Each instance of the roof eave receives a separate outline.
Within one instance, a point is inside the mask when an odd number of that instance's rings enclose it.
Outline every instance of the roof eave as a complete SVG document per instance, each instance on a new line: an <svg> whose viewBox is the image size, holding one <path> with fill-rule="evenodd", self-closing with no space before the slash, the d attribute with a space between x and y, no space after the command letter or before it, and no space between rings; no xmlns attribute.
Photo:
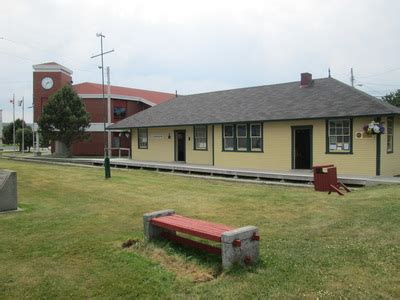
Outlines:
<svg viewBox="0 0 400 300"><path fill-rule="evenodd" d="M316 117L298 118L281 119L259 120L249 120L247 121L241 120L225 122L219 122L199 123L177 124L152 125L150 126L141 125L141 126L137 125L129 126L118 126L118 123L110 126L106 128L107 130L120 129L148 128L172 127L190 126L201 125L211 125L228 124L242 122L249 122L253 123L262 122L281 122L288 121L311 120L315 120L320 119L327 120L325 119L344 118L369 117L390 116L400 115L400 113L391 112L391 113L370 114L350 115L337 115L321 117L321 116Z"/></svg>

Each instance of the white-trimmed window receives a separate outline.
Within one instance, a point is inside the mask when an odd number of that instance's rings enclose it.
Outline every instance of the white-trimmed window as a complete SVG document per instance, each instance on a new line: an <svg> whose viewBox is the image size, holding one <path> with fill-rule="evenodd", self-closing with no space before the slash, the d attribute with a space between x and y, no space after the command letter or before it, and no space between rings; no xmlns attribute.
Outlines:
<svg viewBox="0 0 400 300"><path fill-rule="evenodd" d="M141 149L147 149L148 147L148 129L146 128L139 128L138 131L138 148Z"/></svg>
<svg viewBox="0 0 400 300"><path fill-rule="evenodd" d="M194 129L194 149L197 150L207 150L207 126L195 126Z"/></svg>
<svg viewBox="0 0 400 300"><path fill-rule="evenodd" d="M251 151L261 151L262 149L262 135L261 124L250 124L250 137L251 141L250 146L251 144Z"/></svg>
<svg viewBox="0 0 400 300"><path fill-rule="evenodd" d="M234 149L234 126L232 125L224 125L223 128L223 138L224 144L223 146L225 151L233 151Z"/></svg>
<svg viewBox="0 0 400 300"><path fill-rule="evenodd" d="M394 131L394 118L392 117L388 117L387 120L387 153L393 153Z"/></svg>
<svg viewBox="0 0 400 300"><path fill-rule="evenodd" d="M237 136L237 150L240 151L247 151L247 124L237 124L236 126L237 132L236 130Z"/></svg>
<svg viewBox="0 0 400 300"><path fill-rule="evenodd" d="M351 119L335 119L328 121L328 152L350 153L352 148L351 141Z"/></svg>

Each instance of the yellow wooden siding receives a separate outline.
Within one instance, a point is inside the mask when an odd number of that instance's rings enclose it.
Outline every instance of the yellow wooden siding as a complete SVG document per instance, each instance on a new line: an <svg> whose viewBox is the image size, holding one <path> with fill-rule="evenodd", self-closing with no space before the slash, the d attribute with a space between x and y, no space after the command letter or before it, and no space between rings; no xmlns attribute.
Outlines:
<svg viewBox="0 0 400 300"><path fill-rule="evenodd" d="M394 120L394 128L393 149L393 153L387 153L387 134L381 135L381 175L388 176L400 175L400 117L396 116ZM384 126L387 130L387 117L381 119L384 123Z"/></svg>
<svg viewBox="0 0 400 300"><path fill-rule="evenodd" d="M212 165L212 125L207 125L207 150L194 150L194 139L193 126L189 127L186 132L186 163L197 164ZM190 136L190 141L188 140Z"/></svg>
<svg viewBox="0 0 400 300"><path fill-rule="evenodd" d="M140 161L175 162L174 145L174 130L186 130L186 162L193 164L201 164L212 165L212 126L208 126L208 135L207 133L208 146L207 150L194 150L193 137L193 126L183 126L181 127L172 127L148 128L148 149L138 149L138 140L137 129L132 129L131 133L132 139L132 159ZM171 139L167 139L169 135Z"/></svg>
<svg viewBox="0 0 400 300"><path fill-rule="evenodd" d="M316 120L263 122L263 152L230 152L222 151L222 125L215 125L214 137L215 147L214 161L216 167L254 169L275 171L287 171L291 169L292 159L291 126L313 126L313 164L320 164L331 163L338 167L338 174L345 174L374 176L376 172L376 136L366 137L358 140L355 136L357 132L363 132L363 126L371 121L371 117L353 118L353 154L326 154L326 121L322 119ZM149 143L148 149L137 149L137 129L132 129L132 154L134 160L147 161L174 162L174 130L186 130L186 162L190 164L197 164L212 165L213 160L212 151L212 125L208 125L208 151L197 151L193 149L193 127L189 126L162 128L149 128ZM396 116L395 123L394 154L386 154L386 135L382 135L381 175L394 175L400 173L400 118ZM167 139L170 133L171 139Z"/></svg>
<svg viewBox="0 0 400 300"><path fill-rule="evenodd" d="M376 136L368 137L360 139L357 139L355 135L358 132L363 132L363 126L373 120L373 119L369 117L365 118L353 118L353 155L341 154L325 154L325 149L315 152L316 154L314 162L315 164L322 163L334 163L338 168L338 173L341 174L363 175L372 176L376 175ZM320 135L321 140L325 141L325 137L321 136ZM325 135L325 124L323 130Z"/></svg>
<svg viewBox="0 0 400 300"><path fill-rule="evenodd" d="M222 125L215 126L215 166L230 168L245 168L284 171L290 170L292 162L291 126L313 126L313 164L332 163L338 167L338 174L344 174L375 175L376 141L376 137L361 139L355 139L354 132L362 132L363 125L371 121L370 118L355 118L353 121L353 150L354 154L326 154L326 135L325 120L284 121L280 122L265 122L263 128L264 130L263 153L245 152L226 152L222 151Z"/></svg>

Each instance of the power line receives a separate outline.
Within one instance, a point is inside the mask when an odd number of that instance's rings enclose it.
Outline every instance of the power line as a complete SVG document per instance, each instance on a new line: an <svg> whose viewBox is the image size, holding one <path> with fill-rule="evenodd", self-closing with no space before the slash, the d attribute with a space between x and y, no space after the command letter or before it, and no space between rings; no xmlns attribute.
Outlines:
<svg viewBox="0 0 400 300"><path fill-rule="evenodd" d="M390 84L376 83L366 82L364 83L370 85L385 86L389 86L400 87L400 83L398 84Z"/></svg>
<svg viewBox="0 0 400 300"><path fill-rule="evenodd" d="M42 48L40 48L31 44L23 42L12 40L4 37L0 37L0 40L4 40L12 43L22 45L26 47L32 48L38 50L39 50L42 52L50 53L50 51ZM32 62L38 61L29 58L12 54L6 52L0 51L0 53L18 58L25 60L28 60ZM75 62L71 59L65 56L63 56L62 60L70 62L74 67ZM96 73L96 70L88 70L76 68L74 68L75 70L85 72Z"/></svg>
<svg viewBox="0 0 400 300"><path fill-rule="evenodd" d="M400 70L400 67L392 69L379 73L370 75L361 76L358 78L366 78L373 77L377 76L382 75L393 72Z"/></svg>
<svg viewBox="0 0 400 300"><path fill-rule="evenodd" d="M0 53L6 55L18 58L23 60L27 60L32 62L35 61L31 59L26 57L20 56L13 54L5 52L0 50Z"/></svg>

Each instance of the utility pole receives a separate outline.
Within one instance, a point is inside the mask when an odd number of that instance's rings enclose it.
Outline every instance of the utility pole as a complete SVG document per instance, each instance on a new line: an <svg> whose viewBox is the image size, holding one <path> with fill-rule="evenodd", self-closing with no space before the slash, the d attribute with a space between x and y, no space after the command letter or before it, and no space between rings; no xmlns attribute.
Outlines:
<svg viewBox="0 0 400 300"><path fill-rule="evenodd" d="M107 179L111 177L110 170L110 162L108 154L108 149L109 147L107 141L106 132L106 128L107 108L105 100L104 81L104 61L103 57L104 55L109 53L114 52L114 49L106 52L103 52L103 39L106 36L101 33L97 33L95 36L100 37L101 45L101 53L93 56L91 58L99 57L100 55L101 59L101 68L100 66L102 73L102 90L103 108L104 106L103 113L103 120L104 130L103 134L104 138L104 156L105 178Z"/></svg>
<svg viewBox="0 0 400 300"><path fill-rule="evenodd" d="M107 73L107 126L110 126L111 124L111 94L110 75L110 68L108 65L106 69ZM108 137L108 147L111 148L112 146L111 136L111 132L109 129L107 133ZM108 149L108 154L110 158L112 153L111 149Z"/></svg>
<svg viewBox="0 0 400 300"><path fill-rule="evenodd" d="M331 70L332 69L328 68L328 78L331 78Z"/></svg>
<svg viewBox="0 0 400 300"><path fill-rule="evenodd" d="M354 87L354 79L355 81L354 77L353 68L351 68L351 77L350 75L351 86Z"/></svg>

